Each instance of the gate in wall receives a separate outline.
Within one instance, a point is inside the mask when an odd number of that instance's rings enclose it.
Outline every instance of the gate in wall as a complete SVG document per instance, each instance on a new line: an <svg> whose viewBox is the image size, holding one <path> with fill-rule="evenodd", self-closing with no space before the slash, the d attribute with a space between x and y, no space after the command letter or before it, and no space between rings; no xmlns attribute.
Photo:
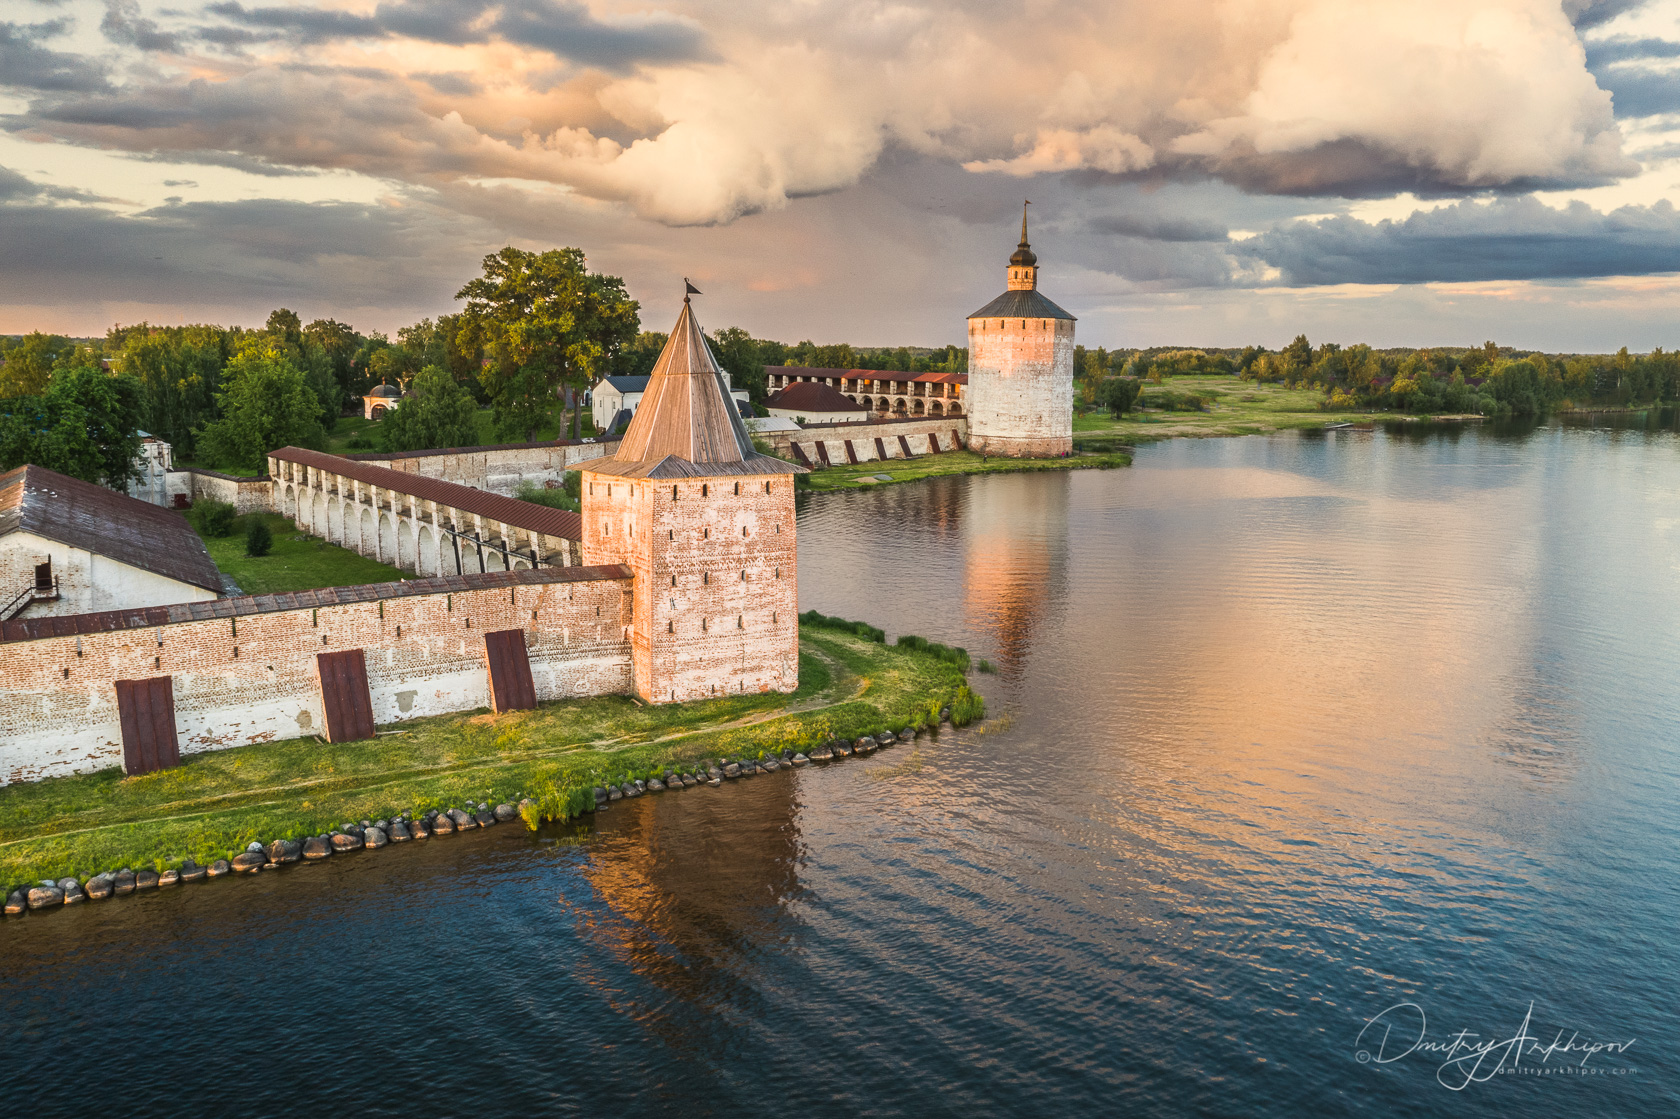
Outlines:
<svg viewBox="0 0 1680 1119"><path fill-rule="evenodd" d="M172 678L167 676L140 680L119 680L115 682L123 745L123 761L125 774L133 776L179 765L179 757L173 698Z"/></svg>
<svg viewBox="0 0 1680 1119"><path fill-rule="evenodd" d="M374 722L371 707L371 697L362 649L317 653L317 667L326 723L327 741L335 743L374 737Z"/></svg>
<svg viewBox="0 0 1680 1119"><path fill-rule="evenodd" d="M534 682L529 663L524 630L513 629L486 633L485 648L492 695L492 710L498 713L513 710L535 709L536 705Z"/></svg>

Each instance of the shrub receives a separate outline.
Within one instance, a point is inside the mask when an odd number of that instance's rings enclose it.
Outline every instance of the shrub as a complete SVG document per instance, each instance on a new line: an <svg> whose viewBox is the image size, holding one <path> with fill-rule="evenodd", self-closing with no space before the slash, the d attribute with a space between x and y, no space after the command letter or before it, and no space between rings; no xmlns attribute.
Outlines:
<svg viewBox="0 0 1680 1119"><path fill-rule="evenodd" d="M236 510L232 504L211 499L207 499L193 504L189 514L190 521L203 536L225 537L233 533Z"/></svg>
<svg viewBox="0 0 1680 1119"><path fill-rule="evenodd" d="M246 532L246 555L253 557L260 557L268 554L272 546L272 534L265 520L260 516L255 516L249 519Z"/></svg>
<svg viewBox="0 0 1680 1119"><path fill-rule="evenodd" d="M885 632L866 623L849 621L835 617L825 616L813 610L799 614L800 625L828 628L851 632L858 636L876 643L885 644Z"/></svg>
<svg viewBox="0 0 1680 1119"><path fill-rule="evenodd" d="M977 667L978 671L984 674L995 674L998 669L988 660L983 658L978 661Z"/></svg>
<svg viewBox="0 0 1680 1119"><path fill-rule="evenodd" d="M961 727L984 717L984 699L965 685L959 687L951 703L951 721L954 726Z"/></svg>
<svg viewBox="0 0 1680 1119"><path fill-rule="evenodd" d="M899 647L913 649L933 655L939 659L957 666L960 671L967 672L970 666L970 657L965 649L928 641L924 638L913 635L900 635L895 644Z"/></svg>
<svg viewBox="0 0 1680 1119"><path fill-rule="evenodd" d="M541 488L528 481L522 481L516 488L515 497L520 500L548 507L575 512L581 512L579 502L573 497L569 496L566 490ZM568 472L568 479L574 475Z"/></svg>

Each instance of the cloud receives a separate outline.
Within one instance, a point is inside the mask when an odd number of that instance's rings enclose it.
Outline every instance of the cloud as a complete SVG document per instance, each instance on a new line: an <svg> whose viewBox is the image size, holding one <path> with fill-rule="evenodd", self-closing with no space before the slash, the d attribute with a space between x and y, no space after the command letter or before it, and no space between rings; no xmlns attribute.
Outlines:
<svg viewBox="0 0 1680 1119"><path fill-rule="evenodd" d="M0 86L41 91L75 93L110 89L104 66L76 55L55 51L41 46L39 40L59 34L68 28L65 21L58 20L40 24L21 24L0 22Z"/></svg>
<svg viewBox="0 0 1680 1119"><path fill-rule="evenodd" d="M1599 84L1612 93L1618 118L1641 117L1680 111L1680 72L1670 66L1642 64L1680 58L1680 42L1655 38L1614 37L1589 43L1586 49L1587 62Z"/></svg>
<svg viewBox="0 0 1680 1119"><path fill-rule="evenodd" d="M175 35L160 32L155 22L142 16L137 0L106 0L106 13L100 24L101 31L110 42L133 46L145 51L176 52L181 44Z"/></svg>
<svg viewBox="0 0 1680 1119"><path fill-rule="evenodd" d="M1626 206L1603 214L1576 200L1560 211L1530 196L1481 202L1467 201L1413 214L1404 220L1369 223L1346 216L1286 223L1232 246L1234 255L1260 261L1279 270L1288 285L1395 284L1505 280L1547 280L1680 272L1680 214L1666 199L1650 206Z"/></svg>
<svg viewBox="0 0 1680 1119"><path fill-rule="evenodd" d="M1226 242L1229 238L1228 228L1221 222L1199 217L1131 214L1122 214L1094 218L1088 224L1094 232L1144 240L1185 243L1190 242Z"/></svg>
<svg viewBox="0 0 1680 1119"><path fill-rule="evenodd" d="M685 61L704 54L704 36L695 24L669 16L644 15L611 22L596 19L584 5L566 0L502 0L501 4L479 0L410 0L380 4L371 17L330 9L286 7L247 8L235 0L211 4L205 11L304 46L346 39L378 39L401 37L456 46L500 40L542 50L558 57L619 72L639 63Z"/></svg>

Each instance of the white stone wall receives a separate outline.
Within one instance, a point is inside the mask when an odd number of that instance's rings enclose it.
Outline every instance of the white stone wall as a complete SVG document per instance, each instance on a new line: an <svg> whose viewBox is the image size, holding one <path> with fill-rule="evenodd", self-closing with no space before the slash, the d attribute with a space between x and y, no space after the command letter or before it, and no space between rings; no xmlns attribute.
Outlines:
<svg viewBox="0 0 1680 1119"><path fill-rule="evenodd" d="M969 449L977 452L1018 457L1049 457L1072 452L1072 427L1074 322L1063 319L991 319L969 320L969 383L967 392Z"/></svg>
<svg viewBox="0 0 1680 1119"><path fill-rule="evenodd" d="M26 587L33 585L35 565L50 560L61 596L55 601L38 601L14 617L22 619L205 601L218 597L217 592L179 581L110 558L26 532L13 532L0 537L0 604L8 603ZM113 548L120 548L120 541L113 541Z"/></svg>

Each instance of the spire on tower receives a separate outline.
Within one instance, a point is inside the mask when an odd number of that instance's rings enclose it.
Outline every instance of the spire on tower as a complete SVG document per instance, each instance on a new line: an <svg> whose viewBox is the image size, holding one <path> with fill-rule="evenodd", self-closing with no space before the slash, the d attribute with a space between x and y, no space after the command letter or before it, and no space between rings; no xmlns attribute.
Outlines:
<svg viewBox="0 0 1680 1119"><path fill-rule="evenodd" d="M1031 205L1030 200L1025 200L1023 207L1023 214L1021 238L1019 245L1016 251L1011 257L1009 262L1012 267L1025 267L1030 268L1036 265L1036 257L1031 250L1028 242L1027 221L1027 212L1026 207Z"/></svg>
<svg viewBox="0 0 1680 1119"><path fill-rule="evenodd" d="M1027 206L1030 206L1030 200L1025 200L1023 206L1023 217L1020 247L1024 248L1028 247L1027 216Z"/></svg>

